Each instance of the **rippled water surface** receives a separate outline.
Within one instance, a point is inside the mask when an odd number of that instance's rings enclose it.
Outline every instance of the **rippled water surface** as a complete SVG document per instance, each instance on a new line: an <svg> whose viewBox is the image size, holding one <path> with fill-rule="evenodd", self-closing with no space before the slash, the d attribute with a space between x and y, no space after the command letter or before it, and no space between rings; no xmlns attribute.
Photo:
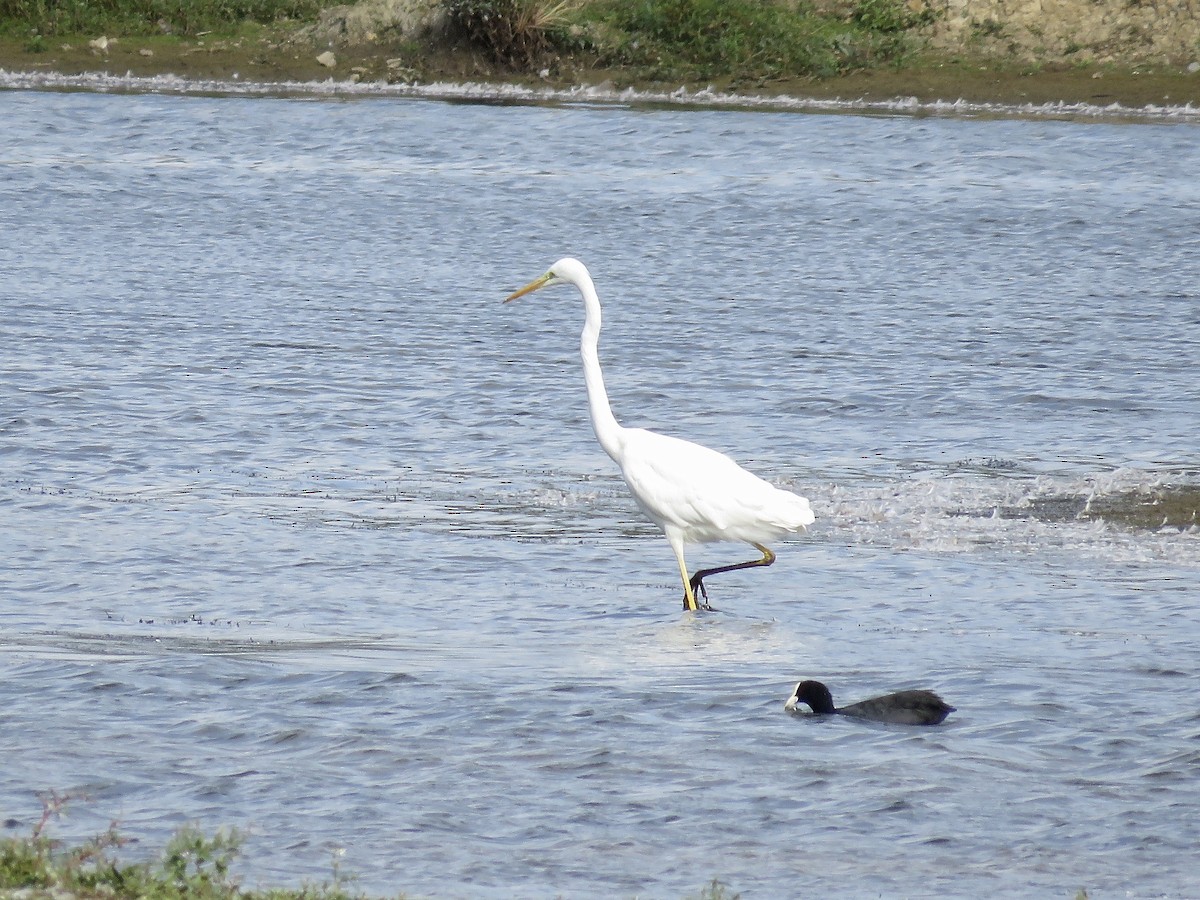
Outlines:
<svg viewBox="0 0 1200 900"><path fill-rule="evenodd" d="M0 813L24 834L41 814L37 790L81 795L54 833L82 838L116 821L148 853L184 822L246 830L245 881L283 885L330 878L332 859L365 890L439 897L685 897L717 877L747 896L1138 896L1194 896L1200 823L1199 536L1194 527L1133 530L1092 518L1039 518L1046 500L1148 495L1196 485L1200 324L1200 131L1188 126L478 105L383 99L357 102L5 92L0 106ZM638 511L590 433L576 348L582 305L567 287L503 305L501 299L568 252L589 263L607 307L601 353L617 417L722 448L768 479L809 496L819 519L809 535L780 545L777 565L711 579L713 614L684 614L670 548ZM959 709L941 728L919 729L787 716L781 704L799 677L822 678L844 702L903 687L934 687ZM696 566L749 558L736 545L693 549Z"/></svg>

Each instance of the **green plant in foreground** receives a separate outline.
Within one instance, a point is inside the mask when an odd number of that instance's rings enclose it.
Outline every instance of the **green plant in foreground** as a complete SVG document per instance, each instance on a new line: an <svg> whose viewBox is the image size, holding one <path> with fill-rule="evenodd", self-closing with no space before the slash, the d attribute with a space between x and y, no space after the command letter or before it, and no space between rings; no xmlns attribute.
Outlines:
<svg viewBox="0 0 1200 900"><path fill-rule="evenodd" d="M242 888L231 870L241 850L242 837L236 830L220 830L210 837L192 825L178 830L155 859L141 862L122 862L117 852L129 842L119 834L114 824L101 834L71 848L47 836L46 826L74 798L52 792L43 799L44 813L27 838L12 837L0 839L0 892L20 890L32 897L68 895L77 898L138 898L142 900L343 900L361 896L345 890L335 863L332 883L295 889L249 890Z"/></svg>
<svg viewBox="0 0 1200 900"><path fill-rule="evenodd" d="M155 861L121 864L115 852L126 843L114 827L76 847L64 847L42 833L43 820L28 838L0 838L0 897L16 890L29 899L70 897L74 900L217 900L366 900L366 895L348 891L342 884L335 864L333 883L295 888L242 888L230 870L239 853L241 838L235 830L219 831L211 838L189 825L175 834ZM696 895L699 900L739 900L740 895L715 878ZM404 900L404 895L396 894L394 900Z"/></svg>
<svg viewBox="0 0 1200 900"><path fill-rule="evenodd" d="M699 894L699 900L740 900L741 895L738 893L731 893L728 885L722 882L718 879L714 878Z"/></svg>
<svg viewBox="0 0 1200 900"><path fill-rule="evenodd" d="M112 825L107 831L75 847L64 848L37 829L28 839L8 838L0 841L0 889L29 888L68 892L86 896L103 895L129 897L184 898L233 898L241 893L230 871L241 841L236 831L219 832L210 839L194 828L184 828L173 837L156 861L123 864L116 853L126 842Z"/></svg>
<svg viewBox="0 0 1200 900"><path fill-rule="evenodd" d="M67 847L46 835L46 827L75 797L52 792L42 796L43 814L28 836L0 838L0 898L18 890L28 900L69 897L73 900L276 900L365 900L366 895L347 890L334 856L332 881L319 886L307 885L297 888L248 889L241 887L231 870L241 851L242 837L235 829L220 830L210 837L192 825L178 830L155 860L125 864L118 859L117 851L130 842L119 834L114 823L103 833L75 847ZM699 900L738 900L739 896L716 877L698 893ZM393 900L404 900L404 894L395 894Z"/></svg>

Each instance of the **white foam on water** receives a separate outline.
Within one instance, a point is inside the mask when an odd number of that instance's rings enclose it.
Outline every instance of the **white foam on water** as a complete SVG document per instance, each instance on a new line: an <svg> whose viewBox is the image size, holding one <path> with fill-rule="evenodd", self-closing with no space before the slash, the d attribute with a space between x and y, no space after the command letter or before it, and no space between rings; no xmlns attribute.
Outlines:
<svg viewBox="0 0 1200 900"><path fill-rule="evenodd" d="M1176 483L1169 475L1123 468L1112 472L1076 476L994 477L928 474L906 480L870 481L820 485L808 492L818 515L818 528L849 543L939 553L998 552L1008 554L1069 555L1088 559L1127 563L1156 561L1189 567L1200 566L1200 525L1168 526L1156 530L1136 529L1085 514L1094 500L1129 494L1148 495ZM1059 502L1065 510L1080 507L1080 515L1046 515L1045 502Z"/></svg>
<svg viewBox="0 0 1200 900"><path fill-rule="evenodd" d="M0 69L0 90L68 90L244 96L389 97L486 102L535 103L657 104L776 111L1017 117L1189 122L1200 122L1200 106L1149 104L1138 108L1115 103L1104 105L1065 101L1013 104L952 100L921 100L915 97L898 97L886 100L858 98L821 99L787 96L752 96L714 90L711 86L691 92L684 85L674 90L619 89L607 84L557 87L463 82L437 82L426 84L389 84L385 82L318 81L256 82L184 78L176 75L140 76L131 74L89 73L71 75L43 72L12 72Z"/></svg>

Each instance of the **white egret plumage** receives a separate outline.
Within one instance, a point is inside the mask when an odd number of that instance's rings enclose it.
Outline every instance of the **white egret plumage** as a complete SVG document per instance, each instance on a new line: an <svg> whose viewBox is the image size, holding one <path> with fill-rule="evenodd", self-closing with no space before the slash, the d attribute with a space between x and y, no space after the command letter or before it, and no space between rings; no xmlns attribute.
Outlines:
<svg viewBox="0 0 1200 900"><path fill-rule="evenodd" d="M710 575L750 567L771 565L777 557L764 544L787 534L802 532L815 520L806 498L774 486L741 467L726 455L691 442L642 429L621 427L611 411L599 363L598 342L601 326L601 306L588 269L576 259L566 258L558 260L546 273L510 295L505 303L552 284L572 284L579 290L585 305L585 323L581 337L581 351L591 422L600 445L619 467L626 483L639 507L663 532L676 557L685 590L684 609L697 610L697 593L708 599L703 580ZM721 541L747 542L763 555L757 560L700 570L689 576L684 555L685 544Z"/></svg>

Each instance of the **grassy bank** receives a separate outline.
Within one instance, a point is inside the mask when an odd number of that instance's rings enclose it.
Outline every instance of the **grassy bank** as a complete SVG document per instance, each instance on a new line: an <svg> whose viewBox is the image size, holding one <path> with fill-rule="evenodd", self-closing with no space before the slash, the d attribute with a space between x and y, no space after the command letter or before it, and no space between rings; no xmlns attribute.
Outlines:
<svg viewBox="0 0 1200 900"><path fill-rule="evenodd" d="M1200 76L1179 69L1087 64L1031 65L962 53L931 55L923 51L920 33L932 13L914 10L902 0L851 0L820 9L800 2L761 3L754 0L663 0L635 3L618 0L442 0L435 28L407 32L386 22L360 39L332 38L318 28L327 0L194 0L184 4L159 0L108 0L98 3L57 4L42 0L0 0L0 67L12 71L170 75L207 80L288 81L339 79L374 81L514 81L562 86L607 82L617 86L714 88L755 95L778 94L819 98L849 97L882 100L898 96L1017 104L1061 101L1134 106L1200 104Z"/></svg>

